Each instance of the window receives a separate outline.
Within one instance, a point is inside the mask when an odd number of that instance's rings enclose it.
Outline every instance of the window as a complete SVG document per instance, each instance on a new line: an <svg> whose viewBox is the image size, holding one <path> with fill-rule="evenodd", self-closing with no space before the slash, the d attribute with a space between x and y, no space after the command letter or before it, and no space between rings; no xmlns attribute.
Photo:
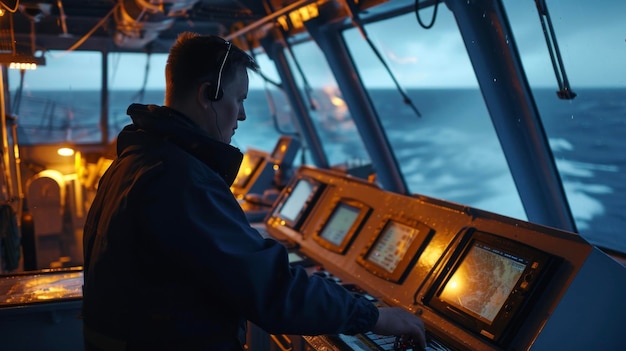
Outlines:
<svg viewBox="0 0 626 351"><path fill-rule="evenodd" d="M101 97L99 93L102 80L100 67L102 61L100 52L73 52L51 51L46 53L46 65L33 70L24 71L22 78L20 70L8 70L8 77L10 93L10 113L18 117L18 140L21 145L68 143L96 143L101 141L100 118Z"/></svg>
<svg viewBox="0 0 626 351"><path fill-rule="evenodd" d="M132 122L130 118L126 113L128 106L132 103L141 103L162 105L164 101L165 83L164 70L167 57L165 54L110 53L108 57L108 67L109 105L108 118L109 132L108 137L109 141L114 140L123 127Z"/></svg>
<svg viewBox="0 0 626 351"><path fill-rule="evenodd" d="M345 102L342 97L325 57L314 42L310 41L293 47L296 60L302 60L306 77L311 87L309 103L316 107L309 111L320 138L330 166L342 164L351 167L369 163L369 157ZM292 65L293 72L297 74L298 70ZM301 82L302 89L304 93L304 86Z"/></svg>
<svg viewBox="0 0 626 351"><path fill-rule="evenodd" d="M401 86L406 92L419 112L421 117L408 105L403 104L403 99L383 65L357 30L352 29L345 32L346 41L386 132L410 191L416 193L460 203L485 210L525 220L526 216L483 99L462 39L452 15L445 7L439 9L435 25L429 30L421 29L413 13L392 20L374 23L366 26L368 35L382 55ZM429 8L420 12L420 16L428 16Z"/></svg>
<svg viewBox="0 0 626 351"><path fill-rule="evenodd" d="M626 206L626 160L623 155L626 124L626 58L625 42L626 24L623 18L626 8L626 3L622 1L611 1L610 5L578 0L555 0L547 4L565 69L571 88L578 95L572 100L560 100L556 94L558 86L535 3L531 1L506 1L505 5L534 97L545 128L578 230L584 238L596 245L626 253L626 236L622 230L626 225L626 215L623 210Z"/></svg>

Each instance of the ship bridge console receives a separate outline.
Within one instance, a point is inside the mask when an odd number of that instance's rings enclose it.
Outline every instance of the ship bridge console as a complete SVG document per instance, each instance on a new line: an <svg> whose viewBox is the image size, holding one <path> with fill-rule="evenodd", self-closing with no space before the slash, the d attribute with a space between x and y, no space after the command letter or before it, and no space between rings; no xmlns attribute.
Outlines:
<svg viewBox="0 0 626 351"><path fill-rule="evenodd" d="M409 196L386 191L367 181L335 171L302 166L282 191L262 223L254 224L268 235L291 246L295 264L306 262L312 274L320 274L382 306L399 306L420 316L425 323L429 339L429 348L435 350L516 350L587 349L579 342L594 339L592 347L614 348L621 338L619 323L611 319L615 308L625 310L618 293L626 287L623 266L589 244L576 234L530 223L465 206L419 195ZM280 349L327 350L385 350L402 349L395 338L369 335L279 336L271 336ZM583 308L595 321L580 321L570 313ZM575 337L596 333L600 338ZM590 272L602 272L599 276Z"/></svg>
<svg viewBox="0 0 626 351"><path fill-rule="evenodd" d="M231 191L238 200L241 206L245 211L248 219L253 222L262 220L267 213L279 190L283 188L293 172L292 164L300 148L300 143L298 139L287 136L281 136L275 145L271 153L249 147L244 154L239 171L231 187Z"/></svg>

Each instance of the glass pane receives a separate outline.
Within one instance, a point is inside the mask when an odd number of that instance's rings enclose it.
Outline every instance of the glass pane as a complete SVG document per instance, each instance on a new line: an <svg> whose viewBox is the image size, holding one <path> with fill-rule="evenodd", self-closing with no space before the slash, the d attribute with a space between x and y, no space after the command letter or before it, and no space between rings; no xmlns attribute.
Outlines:
<svg viewBox="0 0 626 351"><path fill-rule="evenodd" d="M506 1L505 5L529 81L553 152L578 229L582 236L594 244L626 253L626 215L623 210L626 206L626 157L624 153L624 138L626 131L626 57L625 43L626 23L623 18L626 11L626 1L610 1L610 5L578 0L554 0L547 4L565 69L571 88L577 95L573 100L560 100L556 94L558 86L536 6L534 2ZM594 23L588 27L580 23Z"/></svg>
<svg viewBox="0 0 626 351"><path fill-rule="evenodd" d="M19 70L8 69L8 76L10 95L10 112L18 117L18 142L22 145L67 143L96 143L101 141L101 133L99 124L101 100L99 92L102 80L100 68L102 57L99 52L71 52L51 51L46 54L46 64L34 70L24 70L23 81Z"/></svg>
<svg viewBox="0 0 626 351"><path fill-rule="evenodd" d="M525 220L526 216L483 99L462 39L451 12L444 6L440 6L435 25L428 31L420 27L413 12L391 22L382 21L365 26L368 36L383 56L400 85L405 90L421 116L416 113L410 105L403 103L403 98L382 64L357 30L350 30L345 33L346 40L386 132L406 181L411 192L460 203L485 210ZM424 22L428 22L432 9L426 9L420 12Z"/></svg>
<svg viewBox="0 0 626 351"><path fill-rule="evenodd" d="M268 152L272 151L281 134L294 134L294 129L291 120L291 110L287 108L288 104L285 96L282 91L272 84L280 82L274 63L264 55L257 55L255 58L261 69L261 74L249 73L249 88L248 97L244 104L247 117L245 121L241 123L232 140L232 145L243 151L252 148ZM264 80L262 75L268 78L270 82Z"/></svg>
<svg viewBox="0 0 626 351"><path fill-rule="evenodd" d="M302 60L301 65L306 68L305 77L312 88L309 94L310 105L315 106L309 112L320 137L327 158L330 165L337 165L356 166L369 163L370 160L347 106L341 95L331 71L323 54L313 41L294 46L293 49L296 60ZM290 66L300 82L300 86L304 86L302 77L298 75L295 63Z"/></svg>
<svg viewBox="0 0 626 351"><path fill-rule="evenodd" d="M126 113L128 106L132 103L139 103L163 105L164 100L165 84L164 70L167 54L155 54L113 53L108 56L109 94L109 141L114 140L123 127L132 122L130 118Z"/></svg>
<svg viewBox="0 0 626 351"><path fill-rule="evenodd" d="M126 112L128 107L131 103L137 103L163 105L165 93L165 78L164 71L167 58L167 54L151 54L115 53L109 55L109 139L114 140L123 127L132 122ZM250 87L248 97L244 104L248 118L241 124L232 140L232 145L239 148L244 152L248 147L266 151L272 150L280 135L276 128L275 118L279 119L278 125L287 133L294 132L290 126L291 122L285 122L289 117L285 113L290 111L285 109L286 103L284 98L279 90L270 85L266 85L261 76L250 72ZM257 59L264 75L275 81L278 81L273 63L264 55L260 55Z"/></svg>

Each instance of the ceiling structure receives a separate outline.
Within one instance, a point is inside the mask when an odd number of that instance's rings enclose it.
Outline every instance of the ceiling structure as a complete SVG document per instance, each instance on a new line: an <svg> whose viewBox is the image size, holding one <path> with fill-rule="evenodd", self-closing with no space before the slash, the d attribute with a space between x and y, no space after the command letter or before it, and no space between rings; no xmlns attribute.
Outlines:
<svg viewBox="0 0 626 351"><path fill-rule="evenodd" d="M1 0L1 8L4 13L0 20L0 36L4 39L13 40L19 52L32 50L66 50L73 47L80 50L143 51L165 52L179 33L186 30L207 34L224 35L232 30L233 26L239 26L257 21L265 16L263 1L251 0L228 1L224 0L164 0L160 1L140 0L60 0L38 1L17 1Z"/></svg>
<svg viewBox="0 0 626 351"><path fill-rule="evenodd" d="M281 24L288 29L290 35L299 33L292 20L324 12L345 20L351 13L358 12L363 17L374 16L378 13L414 5L413 0L255 0L89 0L0 0L0 40L14 44L19 52L74 49L79 50L131 51L136 52L166 52L181 31L187 31L224 36L252 26L259 30L248 32L246 40L253 44L269 28ZM281 23L276 13L284 13ZM353 11L346 10L349 4ZM423 4L434 0L423 0ZM0 45L0 52L5 47Z"/></svg>

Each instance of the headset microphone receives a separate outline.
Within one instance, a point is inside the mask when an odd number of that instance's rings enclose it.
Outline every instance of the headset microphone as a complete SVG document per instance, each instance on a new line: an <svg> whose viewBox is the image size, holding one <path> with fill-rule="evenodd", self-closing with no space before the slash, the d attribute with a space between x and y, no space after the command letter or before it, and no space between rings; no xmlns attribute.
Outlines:
<svg viewBox="0 0 626 351"><path fill-rule="evenodd" d="M208 91L208 96L209 100L214 101L220 100L223 95L223 90L221 87L221 82L222 78L223 70L231 49L232 45L230 41L224 41L227 45L227 49L223 59L220 66L217 79L215 86L211 85Z"/></svg>

